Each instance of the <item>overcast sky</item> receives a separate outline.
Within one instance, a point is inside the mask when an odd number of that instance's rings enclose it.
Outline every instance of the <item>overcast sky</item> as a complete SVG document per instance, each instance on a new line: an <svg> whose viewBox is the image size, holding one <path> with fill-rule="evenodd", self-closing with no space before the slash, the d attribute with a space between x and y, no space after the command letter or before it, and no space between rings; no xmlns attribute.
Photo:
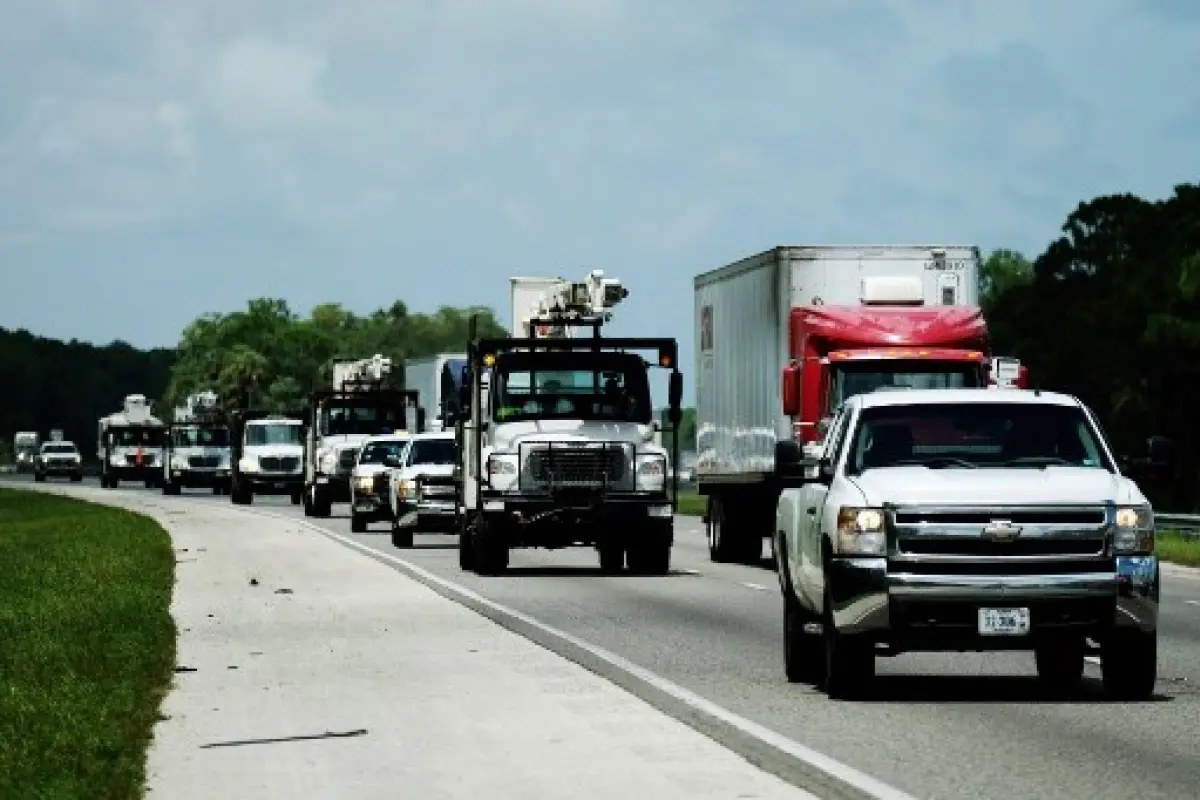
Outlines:
<svg viewBox="0 0 1200 800"><path fill-rule="evenodd" d="M0 324L56 337L168 346L198 313L239 308L250 296L282 296L301 312L320 302L340 302L360 313L402 299L419 312L445 304L493 304L506 322L508 275L577 275L602 267L632 289L613 333L678 336L691 360L692 275L777 244L958 241L1039 253L1080 199L1123 190L1157 198L1200 175L1200 6L1197 0L457 0L0 0Z"/></svg>

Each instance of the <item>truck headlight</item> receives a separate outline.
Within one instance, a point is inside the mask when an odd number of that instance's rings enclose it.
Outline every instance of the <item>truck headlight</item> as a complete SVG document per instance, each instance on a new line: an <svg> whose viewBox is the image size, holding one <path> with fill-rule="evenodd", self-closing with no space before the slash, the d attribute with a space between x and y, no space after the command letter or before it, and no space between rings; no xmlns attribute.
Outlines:
<svg viewBox="0 0 1200 800"><path fill-rule="evenodd" d="M171 469L182 470L187 469L188 465L187 460L182 456L173 456L171 459Z"/></svg>
<svg viewBox="0 0 1200 800"><path fill-rule="evenodd" d="M244 473L255 473L260 471L260 464L258 458L254 456L246 456L239 460L239 470Z"/></svg>
<svg viewBox="0 0 1200 800"><path fill-rule="evenodd" d="M1113 542L1114 552L1122 554L1149 554L1154 552L1155 544L1155 524L1153 512L1149 504L1139 506L1124 506L1116 508Z"/></svg>
<svg viewBox="0 0 1200 800"><path fill-rule="evenodd" d="M358 476L355 480L355 485L358 491L368 493L373 490L375 478L369 475L367 476Z"/></svg>
<svg viewBox="0 0 1200 800"><path fill-rule="evenodd" d="M883 509L866 507L841 507L838 514L836 535L834 539L834 545L838 555L862 555L877 556L886 554L886 536Z"/></svg>
<svg viewBox="0 0 1200 800"><path fill-rule="evenodd" d="M515 482L518 469L517 457L507 454L491 454L487 460L487 477L489 485L498 490L505 491Z"/></svg>
<svg viewBox="0 0 1200 800"><path fill-rule="evenodd" d="M640 491L661 491L665 488L666 474L666 457L659 455L645 455L637 457L636 488Z"/></svg>
<svg viewBox="0 0 1200 800"><path fill-rule="evenodd" d="M396 482L395 494L397 499L401 502L408 502L414 499L415 491L415 482L407 478L402 478Z"/></svg>

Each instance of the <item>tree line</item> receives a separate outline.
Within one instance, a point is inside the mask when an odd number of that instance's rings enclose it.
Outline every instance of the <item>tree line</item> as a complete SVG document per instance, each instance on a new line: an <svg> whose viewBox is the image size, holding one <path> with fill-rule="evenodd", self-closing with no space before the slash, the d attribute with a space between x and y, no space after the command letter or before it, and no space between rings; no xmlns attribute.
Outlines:
<svg viewBox="0 0 1200 800"><path fill-rule="evenodd" d="M981 303L989 321L995 353L1022 358L1038 387L1076 394L1096 411L1118 451L1135 452L1151 434L1167 435L1176 442L1181 463L1171 484L1147 488L1158 506L1184 512L1197 507L1200 426L1189 407L1197 391L1191 382L1200 370L1200 185L1179 185L1167 199L1151 201L1128 194L1102 196L1079 204L1062 225L1061 235L1033 260L1008 248L990 252L981 272ZM0 328L0 448L9 447L14 430L61 428L89 451L98 417L117 410L125 393L143 392L167 410L187 394L207 388L262 408L295 408L314 387L328 385L327 367L333 357L362 357L382 352L399 365L406 359L465 348L470 314L480 314L479 335L503 335L503 328L489 309L445 307L432 314L411 314L402 301L366 315L357 315L336 304L319 305L307 316L297 315L284 300L261 298L234 312L204 315L186 327L176 348L142 351L120 342L104 346L58 341ZM685 449L694 439L693 416L680 431Z"/></svg>

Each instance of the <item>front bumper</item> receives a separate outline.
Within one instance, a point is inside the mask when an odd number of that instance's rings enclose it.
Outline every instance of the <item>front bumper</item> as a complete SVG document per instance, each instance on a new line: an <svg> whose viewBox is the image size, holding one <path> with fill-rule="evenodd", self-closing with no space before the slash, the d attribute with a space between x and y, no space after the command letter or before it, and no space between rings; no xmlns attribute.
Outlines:
<svg viewBox="0 0 1200 800"><path fill-rule="evenodd" d="M141 481L161 478L163 469L161 464L155 463L144 463L140 466L127 464L117 465L108 464L104 471L109 475L122 480L128 480Z"/></svg>
<svg viewBox="0 0 1200 800"><path fill-rule="evenodd" d="M512 513L528 516L558 511L574 516L632 519L654 518L673 519L674 510L668 496L661 492L617 492L601 490L561 491L550 494L525 494L513 492L485 491L481 493L484 511L488 513Z"/></svg>
<svg viewBox="0 0 1200 800"><path fill-rule="evenodd" d="M354 487L351 502L353 514L370 520L391 520L392 512L385 496L373 491L364 491Z"/></svg>
<svg viewBox="0 0 1200 800"><path fill-rule="evenodd" d="M987 649L1028 648L1028 636L980 637L976 628L978 608L1029 608L1032 635L1069 629L1096 636L1118 627L1153 633L1157 628L1160 591L1160 568L1156 556L1116 556L1114 570L1058 574L999 575L995 574L919 574L890 571L887 558L833 558L826 570L835 627L844 634L859 634L906 649L940 649L985 644Z"/></svg>
<svg viewBox="0 0 1200 800"><path fill-rule="evenodd" d="M64 477L78 475L82 473L82 464L78 463L64 462L44 464L39 468L36 471L43 475L50 477Z"/></svg>
<svg viewBox="0 0 1200 800"><path fill-rule="evenodd" d="M188 468L186 469L171 469L170 474L172 482L186 488L209 488L226 485L231 481L231 471L227 469L198 469Z"/></svg>
<svg viewBox="0 0 1200 800"><path fill-rule="evenodd" d="M265 495L278 495L291 494L303 489L304 481L303 473L257 473L242 473L240 477L243 484L249 487L254 494Z"/></svg>

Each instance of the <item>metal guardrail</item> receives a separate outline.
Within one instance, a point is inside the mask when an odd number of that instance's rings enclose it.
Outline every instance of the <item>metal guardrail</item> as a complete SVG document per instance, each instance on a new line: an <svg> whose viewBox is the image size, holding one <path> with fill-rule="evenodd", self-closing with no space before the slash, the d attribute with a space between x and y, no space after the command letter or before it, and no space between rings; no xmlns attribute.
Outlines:
<svg viewBox="0 0 1200 800"><path fill-rule="evenodd" d="M1200 515L1194 514L1179 514L1161 513L1155 512L1155 518L1156 528L1175 530L1191 538L1200 538Z"/></svg>

